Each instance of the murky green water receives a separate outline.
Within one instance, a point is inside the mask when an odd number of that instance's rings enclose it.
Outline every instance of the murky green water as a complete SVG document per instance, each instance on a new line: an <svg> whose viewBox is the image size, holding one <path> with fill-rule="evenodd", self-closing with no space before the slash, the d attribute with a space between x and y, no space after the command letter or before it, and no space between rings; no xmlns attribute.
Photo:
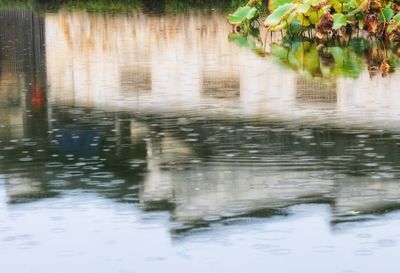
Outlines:
<svg viewBox="0 0 400 273"><path fill-rule="evenodd" d="M230 30L223 13L216 11L186 11L182 13L141 13L105 14L60 10L38 15L30 10L0 10L0 221L0 271L14 273L37 272L308 272L398 272L396 264L400 240L400 113L399 72L391 73L385 78L364 68L355 79L338 77L318 78L305 77L283 67L272 57L261 57L228 41Z"/></svg>

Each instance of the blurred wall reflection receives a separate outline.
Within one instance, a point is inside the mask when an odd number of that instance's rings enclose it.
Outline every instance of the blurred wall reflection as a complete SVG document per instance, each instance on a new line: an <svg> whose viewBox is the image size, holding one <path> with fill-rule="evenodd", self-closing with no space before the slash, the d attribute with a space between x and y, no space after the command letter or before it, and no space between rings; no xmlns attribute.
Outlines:
<svg viewBox="0 0 400 273"><path fill-rule="evenodd" d="M190 113L201 105L214 110L203 112L210 116L223 114L229 116L247 115L267 118L273 116L277 119L284 120L298 119L300 123L311 120L315 122L335 124L339 123L343 126L362 126L371 125L393 130L400 130L396 120L400 113L400 96L395 83L400 76L398 72L384 79L378 77L370 78L367 70L357 79L306 79L280 67L273 63L273 58L262 58L251 52L239 48L227 40L227 35L230 31L224 16L215 12L207 13L195 12L178 15L156 16L139 13L115 16L94 14L83 12L62 12L47 14L45 18L46 28L46 46L51 49L47 55L48 80L50 85L49 99L52 103L113 109L126 109L134 111L183 112ZM332 112L328 115L321 114L327 106L326 102L331 103ZM358 115L354 116L354 106L356 106Z"/></svg>

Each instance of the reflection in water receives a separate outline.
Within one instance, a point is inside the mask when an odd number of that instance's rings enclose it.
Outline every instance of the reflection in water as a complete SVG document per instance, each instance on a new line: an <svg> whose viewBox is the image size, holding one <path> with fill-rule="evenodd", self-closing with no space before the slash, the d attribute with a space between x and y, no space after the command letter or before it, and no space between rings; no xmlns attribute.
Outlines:
<svg viewBox="0 0 400 273"><path fill-rule="evenodd" d="M5 176L9 202L25 202L33 199L61 194L66 190L77 188L98 192L103 195L123 202L128 201L141 202L145 209L164 208L172 209L172 216L178 221L187 224L251 213L262 209L276 209L307 202L330 203L335 217L364 213L377 212L397 207L400 192L396 190L399 171L397 135L373 131L368 133L357 130L332 129L321 127L303 128L297 124L254 121L207 120L200 116L186 118L171 116L157 116L147 117L140 114L115 113L110 114L97 110L66 107L54 107L51 114L50 129L32 137L24 132L20 139L3 138L1 147L2 171ZM45 118L36 122L46 122Z"/></svg>
<svg viewBox="0 0 400 273"><path fill-rule="evenodd" d="M139 202L149 209L158 207L171 209L173 218L185 225L255 212L266 209L277 209L306 202L330 203L334 213L334 219L350 214L368 213L397 207L396 181L398 174L397 135L375 128L351 130L341 118L362 121L361 113L370 109L361 107L356 115L347 105L351 103L342 93L351 92L351 99L367 90L347 90L345 82L302 78L287 74L279 81L270 82L279 71L254 75L241 70L243 53L217 35L226 30L217 14L207 15L197 14L177 16L167 20L142 15L102 16L80 12L61 12L45 16L46 32L39 18L29 13L20 16L33 16L38 23L18 26L9 36L27 30L36 31L35 39L15 48L15 54L5 53L2 71L5 89L15 75L23 75L26 79L13 78L14 89L3 92L5 109L15 109L19 122L8 121L2 130L2 166L10 203L23 202L38 198L57 195L67 189L80 188L97 191L104 195L118 200ZM246 70L253 71L269 63L245 55L248 63ZM294 122L287 119L287 106L302 112ZM18 70L12 64L28 60L23 53L27 46L32 61ZM25 105L8 100L22 96L25 89L30 91ZM42 45L45 32L47 48L52 48L45 57ZM319 121L306 118L324 114L324 125ZM44 86L48 86L49 107L41 106L46 104ZM281 88L293 78L295 85ZM4 32L2 42L12 39ZM268 99L275 101L264 106L261 102ZM205 51L211 44L218 45L211 51ZM381 113L372 113L373 118L381 118ZM18 13L7 12L6 19ZM41 69L45 59L48 71ZM390 130L399 130L390 123ZM90 27L82 28L85 21ZM392 100L385 103L398 103Z"/></svg>
<svg viewBox="0 0 400 273"><path fill-rule="evenodd" d="M339 78L320 78L310 79L277 67L271 58L265 59L237 47L220 34L229 32L229 27L225 23L225 18L215 13L208 14L197 13L178 15L161 20L157 17L140 14L115 16L99 15L80 12L60 13L46 15L46 46L53 49L47 53L48 82L50 87L48 99L52 104L97 107L111 111L115 110L142 111L163 113L172 112L191 115L194 109L208 108L200 114L210 117L218 117L222 114L227 117L237 118L245 115L253 118L260 117L291 121L318 123L342 126L355 127L373 126L380 129L398 130L397 120L400 113L400 100L395 83L399 77L399 73L391 73L387 78L375 77L371 79L367 70L363 71L357 79ZM316 102L329 100L333 102L331 111L324 111L326 105L303 103L315 97ZM321 94L322 89L330 89L329 94Z"/></svg>
<svg viewBox="0 0 400 273"><path fill-rule="evenodd" d="M273 55L282 66L287 67L306 77L327 78L329 79L341 77L348 77L357 79L363 71L367 70L371 79L379 74L383 77L395 72L399 63L399 48L400 44L396 41L392 42L376 40L364 35L355 35L352 37L337 36L323 43L318 42L317 40L304 37L293 36L289 33L284 35L256 29L251 29L248 34L232 32L228 36L228 40L239 47L246 48L263 57Z"/></svg>
<svg viewBox="0 0 400 273"><path fill-rule="evenodd" d="M337 103L337 90L336 92L337 87L336 82L329 79L319 78L321 79L315 78L300 77L297 78L296 87L297 94L296 98L298 101L311 102Z"/></svg>
<svg viewBox="0 0 400 273"><path fill-rule="evenodd" d="M96 202L100 199L112 200L115 205L128 204L130 212L139 208L143 216L165 211L170 215L169 223L159 222L175 232L186 231L178 238L185 238L203 226L249 218L270 219L280 215L292 220L293 205L313 204L315 211L321 203L331 210L320 212L328 217L333 228L338 221L376 219L380 214L398 210L400 193L398 183L400 177L399 136L399 95L394 85L399 74L390 74L387 79L370 78L367 71L357 79L310 79L291 73L285 73L269 59L262 59L230 44L224 35L230 29L218 13L195 13L165 17L149 16L139 13L115 16L62 11L38 17L28 11L1 12L0 24L5 25L11 17L19 23L1 34L1 73L0 82L2 110L0 132L0 189L4 189L8 209L27 208L36 204L35 200L64 200L76 196L94 195ZM286 255L289 249L274 249L275 254ZM72 203L62 209L74 211ZM314 221L311 227L320 228Z"/></svg>

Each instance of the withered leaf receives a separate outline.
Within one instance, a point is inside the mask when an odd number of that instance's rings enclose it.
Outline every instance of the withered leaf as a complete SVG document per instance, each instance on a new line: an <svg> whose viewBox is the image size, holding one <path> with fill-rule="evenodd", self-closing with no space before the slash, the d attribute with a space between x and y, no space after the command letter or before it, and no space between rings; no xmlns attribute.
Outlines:
<svg viewBox="0 0 400 273"><path fill-rule="evenodd" d="M317 27L317 33L324 35L328 34L332 32L332 28L334 23L332 15L330 13L327 13L323 14L318 22Z"/></svg>

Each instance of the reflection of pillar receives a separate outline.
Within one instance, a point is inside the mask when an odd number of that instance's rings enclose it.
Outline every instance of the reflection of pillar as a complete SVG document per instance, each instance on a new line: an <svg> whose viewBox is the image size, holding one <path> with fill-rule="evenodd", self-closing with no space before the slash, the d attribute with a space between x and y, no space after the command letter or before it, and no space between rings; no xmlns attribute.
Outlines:
<svg viewBox="0 0 400 273"><path fill-rule="evenodd" d="M0 89L7 88L6 95L7 99L0 99L7 106L6 109L18 109L18 114L13 112L12 117L14 121L10 124L10 128L19 128L20 134L28 136L35 135L34 131L42 133L47 131L47 111L45 106L46 98L46 79L44 65L45 56L44 43L44 26L43 19L35 14L31 11L19 10L0 10L0 26L2 30L0 34L0 67ZM14 119L20 115L20 121ZM43 128L43 124L45 128L37 130L38 126ZM13 134L15 138L18 135Z"/></svg>
<svg viewBox="0 0 400 273"><path fill-rule="evenodd" d="M296 98L298 101L309 102L316 102L333 103L337 103L337 85L335 79L316 78L312 78L298 77L296 83L296 88L297 94Z"/></svg>
<svg viewBox="0 0 400 273"><path fill-rule="evenodd" d="M27 33L30 38L30 45L29 49L30 65L27 69L28 70L27 77L29 77L29 87L27 88L26 109L31 113L26 116L25 127L25 133L27 137L37 137L46 134L48 130L47 105L46 106L47 98L47 82L45 68L45 38L44 19L32 13L30 23L27 27Z"/></svg>
<svg viewBox="0 0 400 273"><path fill-rule="evenodd" d="M131 144L132 140L131 131L131 120L127 117L122 116L124 115L119 115L116 120L117 146L117 155L120 156L125 152L125 146Z"/></svg>
<svg viewBox="0 0 400 273"><path fill-rule="evenodd" d="M171 172L162 169L161 158L163 152L162 149L162 140L157 138L153 138L148 140L146 144L147 153L147 157L146 159L148 172L144 181L142 188L141 187L140 202L148 209L152 209L157 208L168 207L169 202L171 202L173 198L173 181L171 176Z"/></svg>
<svg viewBox="0 0 400 273"><path fill-rule="evenodd" d="M5 96L0 98L1 110L0 117L8 120L0 132L3 139L11 138L34 137L47 134L46 84L46 79L44 65L44 28L43 19L32 12L27 10L0 10L0 17L0 93ZM40 171L26 176L16 173L11 177L6 177L6 187L8 202L23 202L41 197L44 193L44 188ZM7 157L13 162L18 158L11 154ZM25 149L21 145L15 149ZM18 161L22 169L24 164ZM16 155L21 153L13 151ZM10 168L4 165L5 169Z"/></svg>

